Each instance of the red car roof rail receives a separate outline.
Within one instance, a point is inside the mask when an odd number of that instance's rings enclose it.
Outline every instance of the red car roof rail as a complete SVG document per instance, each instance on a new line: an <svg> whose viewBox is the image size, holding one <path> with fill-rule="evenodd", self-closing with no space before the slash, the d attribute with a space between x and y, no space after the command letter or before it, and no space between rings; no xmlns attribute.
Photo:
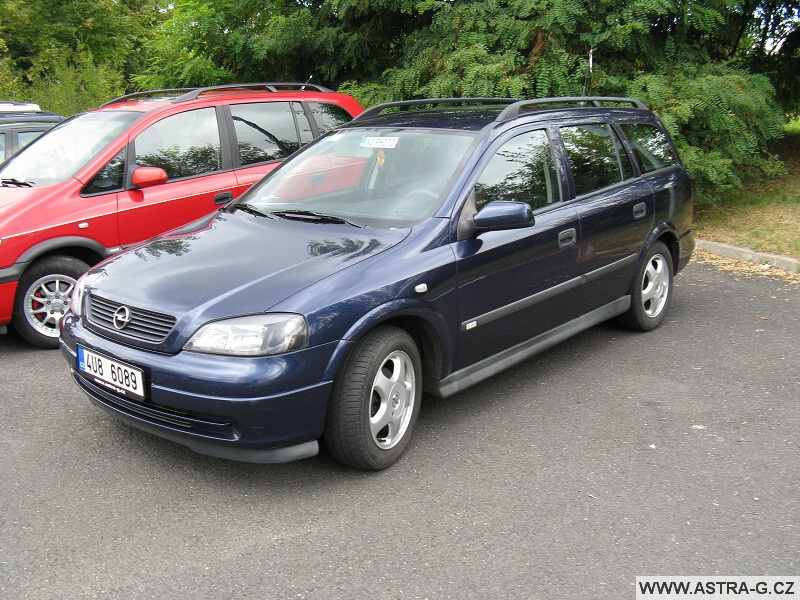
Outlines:
<svg viewBox="0 0 800 600"><path fill-rule="evenodd" d="M252 90L273 92L288 91L309 91L330 93L334 91L318 84L298 82L264 82L262 83L228 84L195 88L182 88L164 89L136 92L116 98L105 103L100 106L107 106L115 103L138 99L157 98L171 99L173 103L183 102L196 99L203 94L218 91Z"/></svg>
<svg viewBox="0 0 800 600"><path fill-rule="evenodd" d="M102 107L121 102L143 98L153 98L164 97L166 98L171 97L189 92L196 88L174 88L170 89L164 89L136 92L115 98L99 106Z"/></svg>
<svg viewBox="0 0 800 600"><path fill-rule="evenodd" d="M299 82L265 82L263 83L233 84L229 84L205 87L192 90L184 94L173 100L173 103L181 102L195 99L204 93L211 92L229 90L255 90L275 92L284 91L311 91L333 93L331 89L315 84Z"/></svg>

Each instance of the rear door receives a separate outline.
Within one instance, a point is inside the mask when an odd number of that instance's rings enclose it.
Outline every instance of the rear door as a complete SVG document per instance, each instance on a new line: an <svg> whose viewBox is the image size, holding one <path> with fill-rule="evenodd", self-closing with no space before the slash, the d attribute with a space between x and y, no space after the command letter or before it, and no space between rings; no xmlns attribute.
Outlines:
<svg viewBox="0 0 800 600"><path fill-rule="evenodd" d="M230 166L230 153L228 147L222 144L217 109L212 106L183 112L165 117L140 133L129 145L128 182L134 169L140 166L161 167L169 177L166 183L141 189L126 189L120 192L118 201L120 242L125 247L182 225L216 210L222 204L236 196L238 187L236 177Z"/></svg>
<svg viewBox="0 0 800 600"><path fill-rule="evenodd" d="M628 293L632 275L639 253L652 226L654 215L654 202L651 187L635 173L628 154L623 147L615 130L608 122L594 122L560 127L559 131L571 175L574 202L580 221L580 233L581 273L584 283L580 298L581 312L585 313L611 302Z"/></svg>
<svg viewBox="0 0 800 600"><path fill-rule="evenodd" d="M561 169L557 167L548 133L540 129L512 135L500 140L488 154L474 184L475 210L494 200L520 201L528 203L534 209L535 225L521 229L487 232L457 242L455 247L458 269L458 313L459 321L457 369L473 364L555 327L577 316L573 302L579 267L578 236L578 217L574 206L562 202Z"/></svg>
<svg viewBox="0 0 800 600"><path fill-rule="evenodd" d="M232 134L233 160L237 180L238 192L242 193L278 166L280 162L314 138L315 133L305 111L300 102L279 101L233 104L224 108L232 123Z"/></svg>
<svg viewBox="0 0 800 600"><path fill-rule="evenodd" d="M240 194L245 191L279 165L281 161L315 138L354 118L344 109L337 105L324 102L307 102L271 101L267 102L232 104L225 109L231 124L233 157Z"/></svg>

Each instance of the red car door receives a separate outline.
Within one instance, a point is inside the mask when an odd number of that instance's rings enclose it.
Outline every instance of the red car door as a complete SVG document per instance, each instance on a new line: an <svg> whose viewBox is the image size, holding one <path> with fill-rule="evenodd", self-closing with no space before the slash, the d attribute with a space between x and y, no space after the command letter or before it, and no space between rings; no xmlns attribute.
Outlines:
<svg viewBox="0 0 800 600"><path fill-rule="evenodd" d="M133 172L139 167L154 167L163 169L167 176L166 182L120 191L118 204L120 243L123 247L149 238L182 225L216 210L221 205L238 195L237 182L234 172L224 161L216 108L207 107L171 115L155 123L137 135L132 144L133 157L129 161L129 170Z"/></svg>

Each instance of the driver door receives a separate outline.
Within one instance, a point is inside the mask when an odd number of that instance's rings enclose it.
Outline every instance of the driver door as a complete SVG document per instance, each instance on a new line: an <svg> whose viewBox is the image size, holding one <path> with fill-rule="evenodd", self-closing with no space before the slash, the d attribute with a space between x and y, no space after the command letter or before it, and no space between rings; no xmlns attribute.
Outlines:
<svg viewBox="0 0 800 600"><path fill-rule="evenodd" d="M502 142L492 151L474 185L475 210L494 200L526 202L534 209L535 223L528 228L486 232L457 242L455 247L458 269L458 309L459 321L457 369L473 364L536 336L577 316L572 299L577 292L574 283L579 274L578 216L574 206L562 202L561 179L547 132L542 129L516 135Z"/></svg>

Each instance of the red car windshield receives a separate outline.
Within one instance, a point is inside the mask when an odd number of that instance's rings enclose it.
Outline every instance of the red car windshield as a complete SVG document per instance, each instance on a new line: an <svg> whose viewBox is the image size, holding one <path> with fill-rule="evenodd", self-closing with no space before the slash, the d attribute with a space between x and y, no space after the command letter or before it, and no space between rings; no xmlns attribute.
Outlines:
<svg viewBox="0 0 800 600"><path fill-rule="evenodd" d="M70 178L140 117L144 113L129 111L104 111L78 115L53 128L30 144L0 167L0 178L18 181L38 186L46 186L55 184Z"/></svg>

